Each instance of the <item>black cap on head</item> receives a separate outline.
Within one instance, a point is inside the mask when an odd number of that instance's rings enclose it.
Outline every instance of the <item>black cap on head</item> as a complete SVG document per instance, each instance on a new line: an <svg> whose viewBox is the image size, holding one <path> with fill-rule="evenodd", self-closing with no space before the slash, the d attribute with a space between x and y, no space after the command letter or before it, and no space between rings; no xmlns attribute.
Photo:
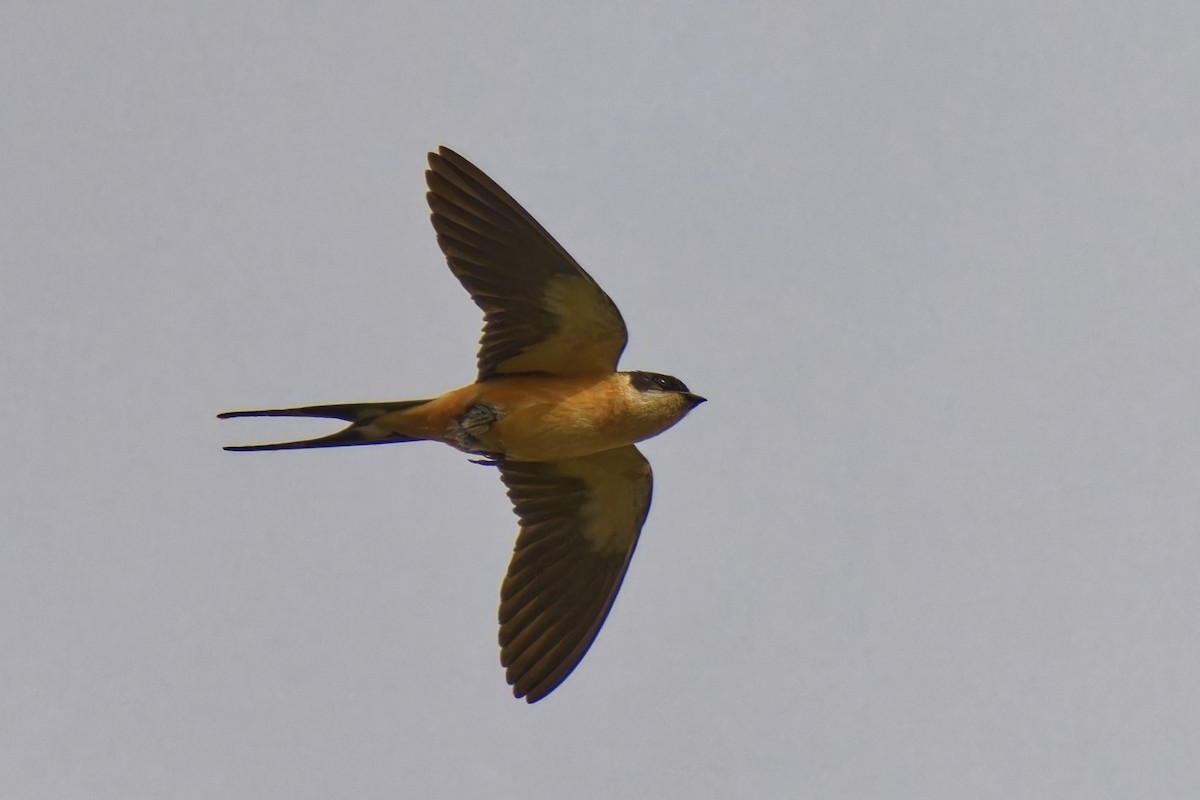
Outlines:
<svg viewBox="0 0 1200 800"><path fill-rule="evenodd" d="M640 391L665 391L685 393L690 393L688 387L680 380L672 376L662 374L639 371L634 371L629 373L632 386Z"/></svg>

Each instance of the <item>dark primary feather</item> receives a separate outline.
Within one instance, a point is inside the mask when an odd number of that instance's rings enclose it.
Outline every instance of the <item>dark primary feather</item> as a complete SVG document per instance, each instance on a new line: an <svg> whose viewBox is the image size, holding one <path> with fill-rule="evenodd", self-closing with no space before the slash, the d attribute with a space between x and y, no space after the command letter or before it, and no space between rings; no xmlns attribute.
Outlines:
<svg viewBox="0 0 1200 800"><path fill-rule="evenodd" d="M652 476L648 462L633 445L580 458L557 462L503 462L498 464L521 528L501 594L500 629L501 661L515 696L534 702L546 696L567 677L587 652L608 614L624 576L649 508L652 491Z"/></svg>
<svg viewBox="0 0 1200 800"><path fill-rule="evenodd" d="M563 374L614 369L626 341L626 330L618 309L598 285L528 212L477 167L444 146L429 156L427 197L437 238L451 269L486 316L478 359L480 380L502 373L520 371L543 371ZM547 301L552 290L570 287L573 300L583 304L559 314ZM526 361L513 366L505 362L527 353ZM548 348L543 346L557 339L558 345Z"/></svg>

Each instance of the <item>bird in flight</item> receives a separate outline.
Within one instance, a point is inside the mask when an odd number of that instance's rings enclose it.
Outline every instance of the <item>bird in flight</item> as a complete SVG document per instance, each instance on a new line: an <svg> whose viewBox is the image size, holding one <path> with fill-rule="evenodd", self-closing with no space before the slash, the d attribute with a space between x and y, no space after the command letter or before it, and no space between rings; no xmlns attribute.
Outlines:
<svg viewBox="0 0 1200 800"><path fill-rule="evenodd" d="M548 695L573 671L591 645L608 614L632 556L652 498L652 470L634 444L669 429L704 400L677 378L652 372L616 370L627 341L627 328L614 302L526 210L475 165L444 146L429 157L427 200L438 242L452 271L485 315L475 382L432 399L341 404L221 413L219 417L277 416L331 418L351 423L341 431L317 439L224 448L233 451L278 450L436 440L478 457L475 462L497 467L519 521L519 532L501 594L499 613L501 660L515 697L534 703Z"/></svg>

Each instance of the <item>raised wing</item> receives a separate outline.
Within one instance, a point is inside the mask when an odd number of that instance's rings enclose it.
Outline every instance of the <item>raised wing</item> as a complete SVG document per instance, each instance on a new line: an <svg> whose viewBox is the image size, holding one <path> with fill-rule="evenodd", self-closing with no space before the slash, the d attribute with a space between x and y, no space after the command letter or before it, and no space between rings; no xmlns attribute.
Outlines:
<svg viewBox="0 0 1200 800"><path fill-rule="evenodd" d="M479 379L524 372L571 374L614 371L627 340L626 328L616 305L562 247L512 197L473 164L444 146L429 156L427 197L438 242L452 271L484 313L485 323L478 356Z"/></svg>
<svg viewBox="0 0 1200 800"><path fill-rule="evenodd" d="M532 703L546 696L570 674L592 644L610 609L625 574L651 503L652 475L649 463L633 445L574 459L555 462L503 462L499 469L520 521L520 532L501 592L500 625L501 661L515 696Z"/></svg>

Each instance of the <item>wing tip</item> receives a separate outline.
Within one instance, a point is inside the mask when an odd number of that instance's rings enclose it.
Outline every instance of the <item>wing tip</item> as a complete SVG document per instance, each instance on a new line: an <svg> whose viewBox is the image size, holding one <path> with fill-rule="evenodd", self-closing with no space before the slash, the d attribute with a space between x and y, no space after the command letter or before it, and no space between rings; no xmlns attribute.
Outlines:
<svg viewBox="0 0 1200 800"><path fill-rule="evenodd" d="M428 163L431 171L437 172L439 166L444 163L461 169L464 164L471 164L467 159L454 150L445 145L439 145L436 150L428 152Z"/></svg>

